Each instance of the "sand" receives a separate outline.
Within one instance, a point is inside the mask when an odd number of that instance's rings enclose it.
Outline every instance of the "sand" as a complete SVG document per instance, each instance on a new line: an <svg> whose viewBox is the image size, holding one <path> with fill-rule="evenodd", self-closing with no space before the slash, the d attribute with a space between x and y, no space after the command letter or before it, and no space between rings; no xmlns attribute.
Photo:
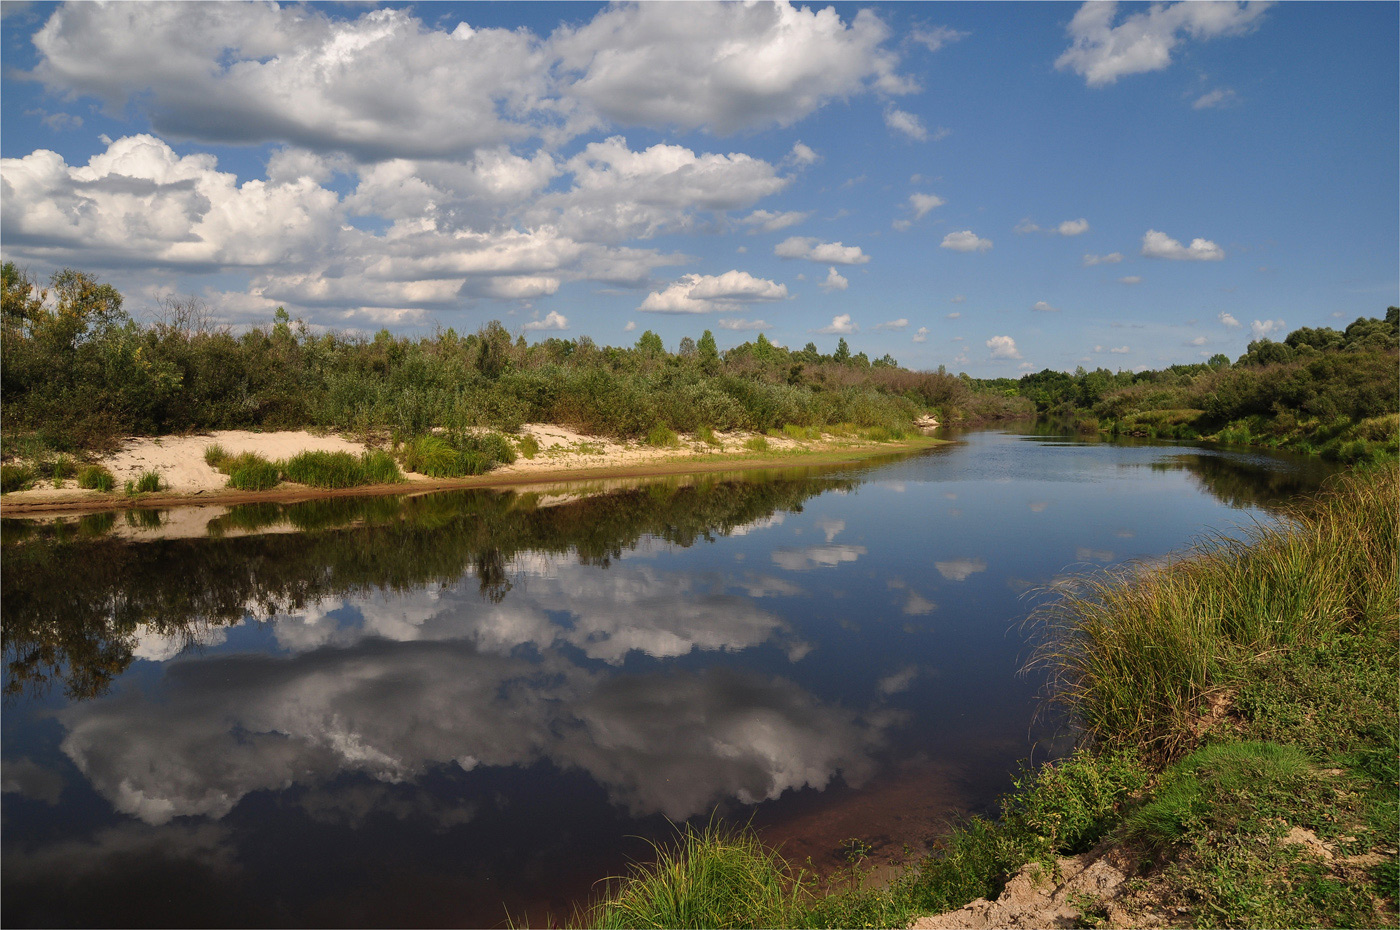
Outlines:
<svg viewBox="0 0 1400 930"><path fill-rule="evenodd" d="M540 452L476 478L443 480L406 471L407 485L391 486L398 493L458 486L517 485L525 483L675 472L768 464L796 464L796 457L827 458L845 453L861 455L880 450L897 451L908 444L875 442L824 433L821 439L802 441L768 435L766 451L756 451L744 445L755 434L740 432L714 434L718 444L704 443L692 436L681 435L679 447L659 448L636 442L619 442L600 437L583 435L555 424L527 424L520 432L534 437ZM139 503L170 505L182 503L232 503L249 500L320 496L328 493L285 482L269 492L239 492L226 489L227 477L204 461L205 448L216 443L233 455L251 451L275 462L306 450L360 452L368 448L363 442L332 434L318 434L303 430L266 432L227 430L193 435L127 439L114 454L97 459L114 474L117 494L79 489L71 478L56 489L52 481L42 480L31 489L4 495L0 508L11 513L91 508L132 503L119 490L149 469L160 474L163 493L141 496ZM349 493L365 493L367 489L352 489Z"/></svg>

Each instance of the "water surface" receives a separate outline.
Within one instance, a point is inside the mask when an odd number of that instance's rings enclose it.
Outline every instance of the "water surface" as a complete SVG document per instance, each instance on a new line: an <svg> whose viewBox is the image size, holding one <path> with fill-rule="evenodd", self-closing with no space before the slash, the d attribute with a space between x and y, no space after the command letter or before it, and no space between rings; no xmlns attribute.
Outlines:
<svg viewBox="0 0 1400 930"><path fill-rule="evenodd" d="M1138 560L1157 560L1211 531L1236 533L1322 480L1324 470L1299 460L1178 445L1087 443L1055 437L977 431L948 446L883 465L668 479L595 493L470 491L412 497L93 516L59 525L4 521L3 920L5 925L493 925L562 915L685 818L750 819L795 860L836 868L851 838L886 858L925 848L954 814L987 809L1021 760L1057 751L1053 722L1036 717L1040 680L1016 674L1026 658L1024 619L1058 578Z"/></svg>

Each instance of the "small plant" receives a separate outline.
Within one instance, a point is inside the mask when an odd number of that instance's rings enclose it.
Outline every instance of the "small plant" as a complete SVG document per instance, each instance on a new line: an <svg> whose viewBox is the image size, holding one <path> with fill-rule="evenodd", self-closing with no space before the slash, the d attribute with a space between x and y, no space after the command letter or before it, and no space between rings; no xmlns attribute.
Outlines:
<svg viewBox="0 0 1400 930"><path fill-rule="evenodd" d="M229 477L227 487L248 491L262 491L275 487L281 480L280 470L277 465L252 452L225 459L220 463L226 467Z"/></svg>
<svg viewBox="0 0 1400 930"><path fill-rule="evenodd" d="M115 481L114 477L109 470L100 465L92 465L84 468L78 473L78 484L80 488L105 492L109 492L113 489Z"/></svg>
<svg viewBox="0 0 1400 930"><path fill-rule="evenodd" d="M708 425L701 425L695 432L695 436L696 440L711 446L722 447L722 444Z"/></svg>
<svg viewBox="0 0 1400 930"><path fill-rule="evenodd" d="M8 493L25 489L31 486L35 479L35 473L29 466L21 465L6 464L0 466L0 493Z"/></svg>
<svg viewBox="0 0 1400 930"><path fill-rule="evenodd" d="M141 473L135 483L135 493L152 493L162 490L162 480L158 471L153 470L149 470Z"/></svg>
<svg viewBox="0 0 1400 930"><path fill-rule="evenodd" d="M520 455L527 459L532 460L540 451L540 447L538 442L532 434L524 433L517 441L517 446Z"/></svg>
<svg viewBox="0 0 1400 930"><path fill-rule="evenodd" d="M658 423L651 428L646 437L646 443L651 446L659 448L673 448L679 446L679 439L676 433L664 424Z"/></svg>
<svg viewBox="0 0 1400 930"><path fill-rule="evenodd" d="M226 449L217 443L209 445L205 448L203 457L205 462L211 467L221 471L225 471L224 463L231 456Z"/></svg>
<svg viewBox="0 0 1400 930"><path fill-rule="evenodd" d="M798 441L808 441L819 440L821 437L821 430L817 427L812 426L806 427L800 426L793 424L787 424L783 427L782 434L786 438Z"/></svg>
<svg viewBox="0 0 1400 930"><path fill-rule="evenodd" d="M391 454L382 450L373 450L363 453L362 458L364 477L367 483L376 484L382 484L401 483L404 479L397 463Z"/></svg>
<svg viewBox="0 0 1400 930"><path fill-rule="evenodd" d="M65 480L76 477L77 469L75 461L69 456L61 455L54 462L52 468L52 480L55 488L60 488Z"/></svg>
<svg viewBox="0 0 1400 930"><path fill-rule="evenodd" d="M771 447L766 437L761 435L756 435L747 439L743 444L745 449L753 452L760 453L768 452Z"/></svg>

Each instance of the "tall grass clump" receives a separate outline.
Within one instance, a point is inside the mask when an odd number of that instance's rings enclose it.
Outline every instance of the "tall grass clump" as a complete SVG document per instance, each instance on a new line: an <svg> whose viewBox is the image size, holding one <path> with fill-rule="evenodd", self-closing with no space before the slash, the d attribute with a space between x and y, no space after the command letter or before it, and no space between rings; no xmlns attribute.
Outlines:
<svg viewBox="0 0 1400 930"><path fill-rule="evenodd" d="M218 443L207 445L203 454L204 461L209 466L218 470L223 471L223 464L230 456L227 450Z"/></svg>
<svg viewBox="0 0 1400 930"><path fill-rule="evenodd" d="M515 461L516 451L514 444L502 434L492 432L455 435L423 434L415 437L405 444L401 454L404 465L409 470L436 478L449 478L484 474L499 464L509 464Z"/></svg>
<svg viewBox="0 0 1400 930"><path fill-rule="evenodd" d="M152 493L161 490L163 483L159 472L154 470L149 470L141 473L135 482L134 488L137 493Z"/></svg>
<svg viewBox="0 0 1400 930"><path fill-rule="evenodd" d="M657 845L655 862L633 866L627 876L613 880L604 899L582 916L587 926L604 928L723 927L727 928L792 927L800 906L809 894L802 879L775 851L764 846L751 830L733 830L713 823L701 830L686 826L673 846Z"/></svg>
<svg viewBox="0 0 1400 930"><path fill-rule="evenodd" d="M680 445L677 433L664 424L658 423L651 428L646 436L646 443L656 448L673 448Z"/></svg>
<svg viewBox="0 0 1400 930"><path fill-rule="evenodd" d="M538 442L533 435L526 433L519 437L517 441L517 447L520 455L527 459L532 460L540 453L540 447Z"/></svg>
<svg viewBox="0 0 1400 930"><path fill-rule="evenodd" d="M34 481L36 476L32 468L26 465L5 464L0 466L0 493L7 493L27 489Z"/></svg>
<svg viewBox="0 0 1400 930"><path fill-rule="evenodd" d="M284 462L281 469L287 480L323 489L340 489L375 483L396 483L403 480L397 464L386 452L366 452L359 456L346 452L305 451Z"/></svg>
<svg viewBox="0 0 1400 930"><path fill-rule="evenodd" d="M1189 744L1193 722L1208 697L1237 687L1254 663L1281 649L1324 646L1333 636L1395 624L1397 595L1397 512L1400 508L1400 478L1391 466L1343 475L1316 503L1295 510L1280 523L1259 525L1244 540L1217 538L1198 544L1188 557L1155 572L1115 572L1083 582L1077 590L1039 614L1041 640L1033 664L1051 670L1053 697L1076 715L1089 733L1106 744L1135 745L1166 759Z"/></svg>
<svg viewBox="0 0 1400 930"><path fill-rule="evenodd" d="M220 462L220 469L228 474L227 487L248 491L263 491L274 487L281 481L281 473L278 466L256 453L248 452L236 456L226 457Z"/></svg>
<svg viewBox="0 0 1400 930"><path fill-rule="evenodd" d="M115 481L114 477L109 470L100 465L91 465L82 469L78 474L78 484L80 488L108 492L113 489Z"/></svg>

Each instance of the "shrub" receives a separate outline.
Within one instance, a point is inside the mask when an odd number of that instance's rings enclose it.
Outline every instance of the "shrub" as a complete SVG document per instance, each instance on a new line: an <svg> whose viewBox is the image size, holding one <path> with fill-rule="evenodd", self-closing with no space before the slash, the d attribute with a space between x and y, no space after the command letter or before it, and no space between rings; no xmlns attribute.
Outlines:
<svg viewBox="0 0 1400 930"><path fill-rule="evenodd" d="M476 452L485 457L488 462L487 470L497 464L512 464L516 458L515 445L505 436L496 432L466 434L460 441L458 446L465 452ZM481 472L471 472L476 475Z"/></svg>
<svg viewBox="0 0 1400 930"><path fill-rule="evenodd" d="M646 437L646 444L660 448L673 448L679 446L679 439L675 432L663 424L658 423L651 428Z"/></svg>
<svg viewBox="0 0 1400 930"><path fill-rule="evenodd" d="M0 466L0 493L7 493L28 488L34 482L35 474L31 468L25 465L17 465L8 464Z"/></svg>
<svg viewBox="0 0 1400 930"><path fill-rule="evenodd" d="M100 465L91 465L82 469L78 475L78 484L80 488L109 492L114 488L114 477L109 470Z"/></svg>

